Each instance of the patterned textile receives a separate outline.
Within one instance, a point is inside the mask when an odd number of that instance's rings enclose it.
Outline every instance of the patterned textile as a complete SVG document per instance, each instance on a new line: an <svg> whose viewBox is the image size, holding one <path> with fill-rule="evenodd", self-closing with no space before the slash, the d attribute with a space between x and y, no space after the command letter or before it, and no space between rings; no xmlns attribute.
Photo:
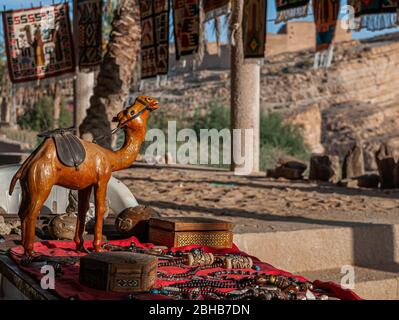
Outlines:
<svg viewBox="0 0 399 320"><path fill-rule="evenodd" d="M191 55L192 54L198 52L199 47L200 27L199 0L173 0L174 23L175 40L176 50L176 60L180 60L181 56Z"/></svg>
<svg viewBox="0 0 399 320"><path fill-rule="evenodd" d="M76 262L76 257L86 255L75 250L75 245L73 241L44 241L34 243L34 249L37 257L44 256L58 259L66 262L61 262L63 274L56 278L56 286L52 292L62 299L87 300L126 300L130 293L114 292L109 292L93 289L83 285L79 281L79 262ZM24 263L23 246L18 246L10 249L10 255L13 260L21 271L29 275L38 283L42 280L43 276L41 272L42 264L33 263L29 264ZM344 300L363 300L356 293L348 289L344 289L338 284L331 282L322 282L317 280L313 282L314 289L321 290L329 296ZM302 282L307 282L307 279L276 268L266 262L261 261L255 257L251 257L257 267L259 273L287 276ZM199 248L206 252L223 255L229 254L233 255L236 254L244 256L249 256L244 252L240 251L234 244L232 249L218 249L207 247L202 247L195 245L168 249L173 252L191 250L195 248ZM156 283L156 288L160 288L168 285L172 285L178 282L184 282L192 280L195 275L208 275L217 271L227 271L227 269L214 267L209 269L198 270L192 275L188 276L189 279L175 280L164 279L158 277ZM150 249L154 247L152 243L143 244L133 237L128 239L108 241L109 244L119 246L129 246L133 243L138 248ZM167 276L171 276L189 271L193 271L196 267L168 266L158 267L158 270ZM165 295L146 292L135 294L135 299L156 300L168 298L173 299ZM245 273L253 273L254 269L234 269L242 273L232 277L243 278L248 277ZM92 243L86 240L84 246L90 250ZM221 288L220 291L228 292L236 289L231 288ZM190 295L186 298L190 301Z"/></svg>
<svg viewBox="0 0 399 320"><path fill-rule="evenodd" d="M278 23L289 20L290 19L302 17L306 16L308 14L308 10L309 0L276 0L277 17L275 22Z"/></svg>
<svg viewBox="0 0 399 320"><path fill-rule="evenodd" d="M148 78L168 73L169 51L169 0L140 0L141 15L142 35L141 64L141 79Z"/></svg>
<svg viewBox="0 0 399 320"><path fill-rule="evenodd" d="M357 29L367 28L367 30L374 31L395 27L397 26L397 13L399 2L398 0L348 0L348 5L352 6L355 10L355 17L359 19L359 24Z"/></svg>
<svg viewBox="0 0 399 320"><path fill-rule="evenodd" d="M246 0L244 3L243 15L245 18L242 22L243 34L244 54L244 58L262 58L265 56L266 34L267 0Z"/></svg>
<svg viewBox="0 0 399 320"><path fill-rule="evenodd" d="M229 10L230 0L203 0L203 7L205 14L205 22L213 19L226 14L230 11Z"/></svg>
<svg viewBox="0 0 399 320"><path fill-rule="evenodd" d="M77 9L78 40L79 54L79 66L82 68L95 66L100 64L102 59L102 0L76 0Z"/></svg>
<svg viewBox="0 0 399 320"><path fill-rule="evenodd" d="M316 29L316 52L317 52L316 56L315 67L327 67L331 64L332 56L332 46L335 34L338 17L340 9L340 0L312 0L313 8L313 13L315 21Z"/></svg>
<svg viewBox="0 0 399 320"><path fill-rule="evenodd" d="M340 8L340 0L313 0L313 13L315 21L316 27L316 51L320 51L328 49L333 42L334 39L337 21Z"/></svg>
<svg viewBox="0 0 399 320"><path fill-rule="evenodd" d="M9 74L12 82L17 83L59 76L67 73L74 72L75 68L75 61L73 43L69 17L69 8L67 3L19 10L12 10L3 12L3 19L6 51L7 53Z"/></svg>

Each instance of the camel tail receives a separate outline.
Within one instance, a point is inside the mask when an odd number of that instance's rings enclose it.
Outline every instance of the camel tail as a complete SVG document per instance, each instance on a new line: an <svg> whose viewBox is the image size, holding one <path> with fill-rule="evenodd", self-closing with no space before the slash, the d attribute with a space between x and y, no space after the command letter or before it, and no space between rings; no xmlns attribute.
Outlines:
<svg viewBox="0 0 399 320"><path fill-rule="evenodd" d="M16 183L24 174L29 163L30 163L34 156L43 144L44 140L31 154L23 163L19 169L13 177L10 183L9 191L9 195L11 196L14 190Z"/></svg>
<svg viewBox="0 0 399 320"><path fill-rule="evenodd" d="M9 195L11 196L14 190L16 183L20 178L21 177L23 172L22 167L21 167L13 177L10 184L9 191Z"/></svg>

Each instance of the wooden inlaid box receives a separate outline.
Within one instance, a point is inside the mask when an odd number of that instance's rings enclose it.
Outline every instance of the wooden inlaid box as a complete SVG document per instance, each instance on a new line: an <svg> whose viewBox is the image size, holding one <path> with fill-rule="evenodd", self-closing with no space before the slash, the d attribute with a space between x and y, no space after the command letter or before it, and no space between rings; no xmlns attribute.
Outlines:
<svg viewBox="0 0 399 320"><path fill-rule="evenodd" d="M79 281L83 284L89 287L100 290L116 292L134 292L147 291L154 287L157 275L157 267L158 259L153 256L143 254L127 252L100 252L96 253L92 253L80 259L80 268Z"/></svg>
<svg viewBox="0 0 399 320"><path fill-rule="evenodd" d="M232 224L225 221L207 218L197 217L180 217L178 218L154 218L150 219L149 242L159 245L171 247L178 247L192 245L196 245L207 246L217 248L232 248L233 241Z"/></svg>

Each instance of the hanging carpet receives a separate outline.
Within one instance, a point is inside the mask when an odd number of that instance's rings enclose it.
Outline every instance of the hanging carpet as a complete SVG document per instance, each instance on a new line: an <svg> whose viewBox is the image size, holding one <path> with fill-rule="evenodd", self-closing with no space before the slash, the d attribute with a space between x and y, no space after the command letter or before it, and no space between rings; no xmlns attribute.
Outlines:
<svg viewBox="0 0 399 320"><path fill-rule="evenodd" d="M180 60L181 57L191 55L198 52L199 48L200 28L200 11L199 0L173 0L174 28L176 51L176 60Z"/></svg>
<svg viewBox="0 0 399 320"><path fill-rule="evenodd" d="M335 35L336 28L340 7L340 0L312 0L313 8L313 13L315 21L316 29L316 45L315 68L324 67L329 67L331 64L333 52L333 43Z"/></svg>
<svg viewBox="0 0 399 320"><path fill-rule="evenodd" d="M359 21L358 30L364 28L370 31L376 31L388 28L392 28L397 26L397 20L398 0L349 0L347 4L354 8L355 12L355 16Z"/></svg>
<svg viewBox="0 0 399 320"><path fill-rule="evenodd" d="M230 10L230 0L203 0L203 7L205 15L205 22L216 18L220 16L228 14Z"/></svg>
<svg viewBox="0 0 399 320"><path fill-rule="evenodd" d="M67 3L19 10L12 10L3 12L3 21L5 42L10 78L13 83L18 83L49 78L63 75L75 71L75 62L73 42L69 17L69 8Z"/></svg>
<svg viewBox="0 0 399 320"><path fill-rule="evenodd" d="M141 77L142 79L163 75L168 73L169 51L169 0L141 0L140 2L142 31L141 64Z"/></svg>
<svg viewBox="0 0 399 320"><path fill-rule="evenodd" d="M102 60L102 0L77 0L76 4L77 14L78 38L79 60L79 64L80 68L92 67L100 64Z"/></svg>
<svg viewBox="0 0 399 320"><path fill-rule="evenodd" d="M275 22L278 23L292 19L306 16L308 13L309 0L276 0L276 3L277 17Z"/></svg>
<svg viewBox="0 0 399 320"><path fill-rule="evenodd" d="M243 30L244 58L262 58L265 56L266 36L266 28L267 6L267 0L248 0L244 2L242 26Z"/></svg>

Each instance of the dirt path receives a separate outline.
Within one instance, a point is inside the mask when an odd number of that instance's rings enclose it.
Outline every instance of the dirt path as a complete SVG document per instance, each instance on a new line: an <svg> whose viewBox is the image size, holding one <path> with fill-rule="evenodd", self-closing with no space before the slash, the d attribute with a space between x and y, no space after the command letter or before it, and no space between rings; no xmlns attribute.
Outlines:
<svg viewBox="0 0 399 320"><path fill-rule="evenodd" d="M155 167L139 164L132 168L119 172L115 176L123 181L131 190L140 204L150 205L156 209L164 216L197 216L218 217L235 223L235 232L258 232L341 226L351 226L355 224L379 223L386 224L399 223L399 190L389 190L349 189L328 184L317 184L309 181L297 182L270 179L265 177L243 177L235 176L223 171L196 168L188 169L180 169L173 167Z"/></svg>

